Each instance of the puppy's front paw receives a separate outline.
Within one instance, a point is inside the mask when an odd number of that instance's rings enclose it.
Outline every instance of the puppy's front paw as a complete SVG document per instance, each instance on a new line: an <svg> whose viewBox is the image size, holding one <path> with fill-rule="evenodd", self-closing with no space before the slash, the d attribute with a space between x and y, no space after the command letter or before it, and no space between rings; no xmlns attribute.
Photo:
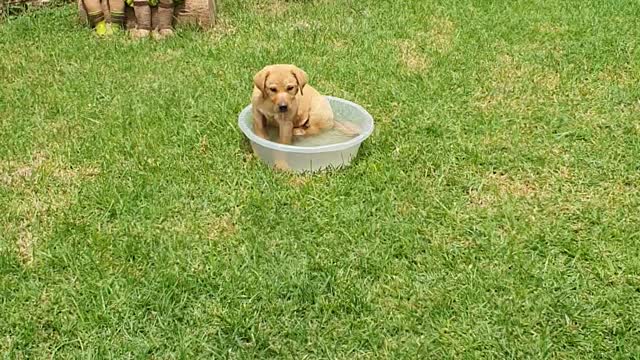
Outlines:
<svg viewBox="0 0 640 360"><path fill-rule="evenodd" d="M259 137L266 140L270 140L268 134L266 132L262 131L255 131L255 134Z"/></svg>
<svg viewBox="0 0 640 360"><path fill-rule="evenodd" d="M303 136L307 133L306 132L304 129L300 128L294 128L293 131L293 135L296 136Z"/></svg>
<svg viewBox="0 0 640 360"><path fill-rule="evenodd" d="M282 171L286 171L290 170L290 168L286 161L282 160L276 160L274 164L275 169Z"/></svg>

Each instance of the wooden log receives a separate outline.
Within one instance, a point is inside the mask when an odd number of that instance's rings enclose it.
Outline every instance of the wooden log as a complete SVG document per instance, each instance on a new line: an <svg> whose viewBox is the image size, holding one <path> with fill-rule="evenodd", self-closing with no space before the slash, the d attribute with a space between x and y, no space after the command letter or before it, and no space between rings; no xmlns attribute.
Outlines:
<svg viewBox="0 0 640 360"><path fill-rule="evenodd" d="M176 22L178 25L185 24L194 24L204 28L208 28L214 26L216 22L217 8L215 0L185 0L185 2L176 8Z"/></svg>

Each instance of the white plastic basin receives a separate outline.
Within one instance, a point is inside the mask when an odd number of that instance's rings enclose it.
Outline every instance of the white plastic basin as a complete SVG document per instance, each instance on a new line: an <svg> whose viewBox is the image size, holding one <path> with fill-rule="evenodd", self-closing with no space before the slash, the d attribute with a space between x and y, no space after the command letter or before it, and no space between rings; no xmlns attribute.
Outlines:
<svg viewBox="0 0 640 360"><path fill-rule="evenodd" d="M346 141L327 145L315 146L306 146L284 145L258 137L253 131L252 120L252 105L247 106L239 115L238 123L241 130L250 141L254 152L263 162L272 167L285 165L286 169L297 172L313 172L325 169L334 169L348 166L356 156L362 142L370 136L374 128L373 118L364 108L352 102L343 99L327 96L334 113L334 117L340 121L349 121L361 129L361 134Z"/></svg>

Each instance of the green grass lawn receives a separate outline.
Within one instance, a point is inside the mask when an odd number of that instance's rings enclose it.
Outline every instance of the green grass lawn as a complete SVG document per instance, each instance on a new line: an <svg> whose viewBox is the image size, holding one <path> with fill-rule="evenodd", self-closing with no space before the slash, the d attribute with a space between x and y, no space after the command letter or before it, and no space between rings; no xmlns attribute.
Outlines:
<svg viewBox="0 0 640 360"><path fill-rule="evenodd" d="M220 23L208 33L184 29L166 42L97 39L76 21L75 7L68 6L29 13L0 23L0 352L6 358L280 358L284 359L553 358L638 358L640 351L640 2L630 0L610 1L328 0L320 1L220 0ZM252 156L236 125L237 114L249 102L253 74L267 63L295 63L310 73L310 83L322 92L361 103L375 118L377 128L350 169L304 177L273 172Z"/></svg>

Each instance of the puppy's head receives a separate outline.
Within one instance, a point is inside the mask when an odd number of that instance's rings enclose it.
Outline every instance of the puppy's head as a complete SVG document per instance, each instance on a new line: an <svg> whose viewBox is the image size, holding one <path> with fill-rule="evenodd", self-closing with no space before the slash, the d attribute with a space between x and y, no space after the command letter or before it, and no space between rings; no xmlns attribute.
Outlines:
<svg viewBox="0 0 640 360"><path fill-rule="evenodd" d="M256 74L254 80L254 84L262 93L265 99L269 99L273 105L275 112L285 113L289 111L295 103L298 92L303 95L303 90L308 80L307 75L304 71L293 65L271 65L266 67Z"/></svg>

